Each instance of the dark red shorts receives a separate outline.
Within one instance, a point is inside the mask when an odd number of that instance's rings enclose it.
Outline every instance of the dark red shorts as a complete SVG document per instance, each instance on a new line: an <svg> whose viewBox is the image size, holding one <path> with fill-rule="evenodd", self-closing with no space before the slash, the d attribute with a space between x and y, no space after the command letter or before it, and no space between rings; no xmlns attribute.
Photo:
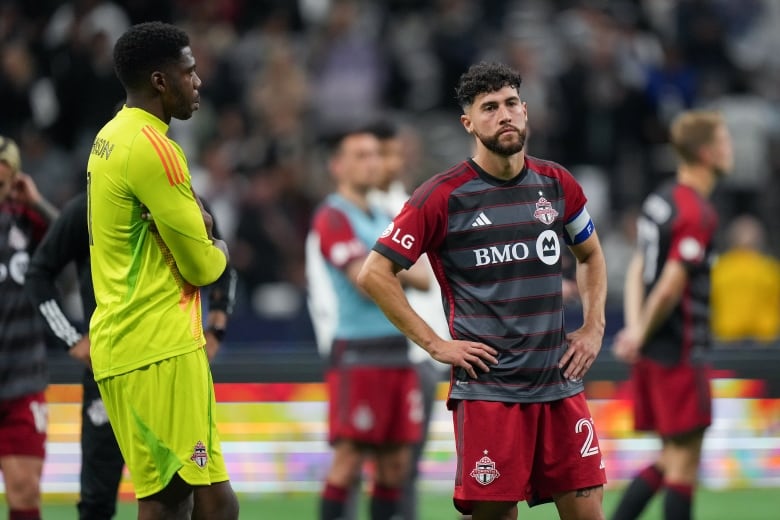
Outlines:
<svg viewBox="0 0 780 520"><path fill-rule="evenodd" d="M683 364L671 366L666 366L652 360L641 358L632 368L632 383L635 430L640 431L655 431L662 437L672 437L688 433L708 427L712 421L712 400L710 384L710 366Z"/></svg>
<svg viewBox="0 0 780 520"><path fill-rule="evenodd" d="M13 399L0 401L0 457L16 455L32 456L44 459L47 424L47 411L45 397L43 391Z"/></svg>
<svg viewBox="0 0 780 520"><path fill-rule="evenodd" d="M454 492L454 502L457 509L464 514L470 514L474 502L491 501L529 501L529 505L551 501L553 494L602 485L607 482L597 435L584 395L581 393L571 397L547 403L511 403L480 401L459 401L453 413L458 464Z"/></svg>
<svg viewBox="0 0 780 520"><path fill-rule="evenodd" d="M351 367L329 370L326 377L329 394L329 441L332 443L340 439L348 439L356 442L377 445L393 443L415 443L421 439L423 412L421 396L417 374L414 368L381 368Z"/></svg>

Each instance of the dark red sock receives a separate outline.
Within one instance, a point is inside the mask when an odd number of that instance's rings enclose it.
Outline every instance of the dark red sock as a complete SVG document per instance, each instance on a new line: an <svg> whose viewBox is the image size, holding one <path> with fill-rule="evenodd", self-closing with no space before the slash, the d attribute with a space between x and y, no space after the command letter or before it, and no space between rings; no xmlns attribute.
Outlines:
<svg viewBox="0 0 780 520"><path fill-rule="evenodd" d="M348 489L335 486L327 482L321 496L320 511L320 520L334 520L343 519L346 501L348 496Z"/></svg>
<svg viewBox="0 0 780 520"><path fill-rule="evenodd" d="M37 509L23 510L13 509L9 511L9 520L41 520L40 510L36 508Z"/></svg>

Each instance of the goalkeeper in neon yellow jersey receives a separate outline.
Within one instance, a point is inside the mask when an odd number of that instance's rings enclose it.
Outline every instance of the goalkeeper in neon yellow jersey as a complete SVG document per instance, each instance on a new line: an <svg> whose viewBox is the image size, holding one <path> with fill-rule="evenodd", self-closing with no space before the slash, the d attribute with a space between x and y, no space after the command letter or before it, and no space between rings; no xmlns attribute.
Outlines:
<svg viewBox="0 0 780 520"><path fill-rule="evenodd" d="M120 37L114 49L115 70L127 93L126 105L97 133L88 162L88 219L92 276L97 306L90 323L91 356L95 376L121 450L131 474L139 504L139 518L202 518L233 520L238 517L238 503L231 488L216 429L213 385L206 355L201 320L200 286L214 282L226 268L228 253L225 243L211 236L211 219L193 192L186 159L179 145L166 136L171 118L189 119L198 107L200 82L187 34L172 25L155 22L135 25ZM154 218L154 224L141 217L148 210Z"/></svg>

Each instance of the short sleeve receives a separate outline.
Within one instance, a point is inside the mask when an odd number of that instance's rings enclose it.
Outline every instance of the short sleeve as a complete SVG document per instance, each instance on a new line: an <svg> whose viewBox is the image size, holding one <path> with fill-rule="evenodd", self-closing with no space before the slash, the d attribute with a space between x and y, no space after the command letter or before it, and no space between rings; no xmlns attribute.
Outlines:
<svg viewBox="0 0 780 520"><path fill-rule="evenodd" d="M342 270L354 260L364 258L368 253L366 246L361 242L355 233L346 215L338 209L331 207L323 207L315 216L313 223L313 230L319 236L321 252L324 257L329 263Z"/></svg>

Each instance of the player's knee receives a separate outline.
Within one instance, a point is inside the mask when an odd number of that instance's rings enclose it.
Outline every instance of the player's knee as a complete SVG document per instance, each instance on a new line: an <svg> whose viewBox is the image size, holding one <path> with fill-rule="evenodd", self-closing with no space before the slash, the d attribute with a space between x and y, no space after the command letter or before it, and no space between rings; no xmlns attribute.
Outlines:
<svg viewBox="0 0 780 520"><path fill-rule="evenodd" d="M6 491L6 498L10 507L16 509L36 509L40 504L40 480L38 476L33 474L18 475L9 479L7 475L5 483Z"/></svg>

